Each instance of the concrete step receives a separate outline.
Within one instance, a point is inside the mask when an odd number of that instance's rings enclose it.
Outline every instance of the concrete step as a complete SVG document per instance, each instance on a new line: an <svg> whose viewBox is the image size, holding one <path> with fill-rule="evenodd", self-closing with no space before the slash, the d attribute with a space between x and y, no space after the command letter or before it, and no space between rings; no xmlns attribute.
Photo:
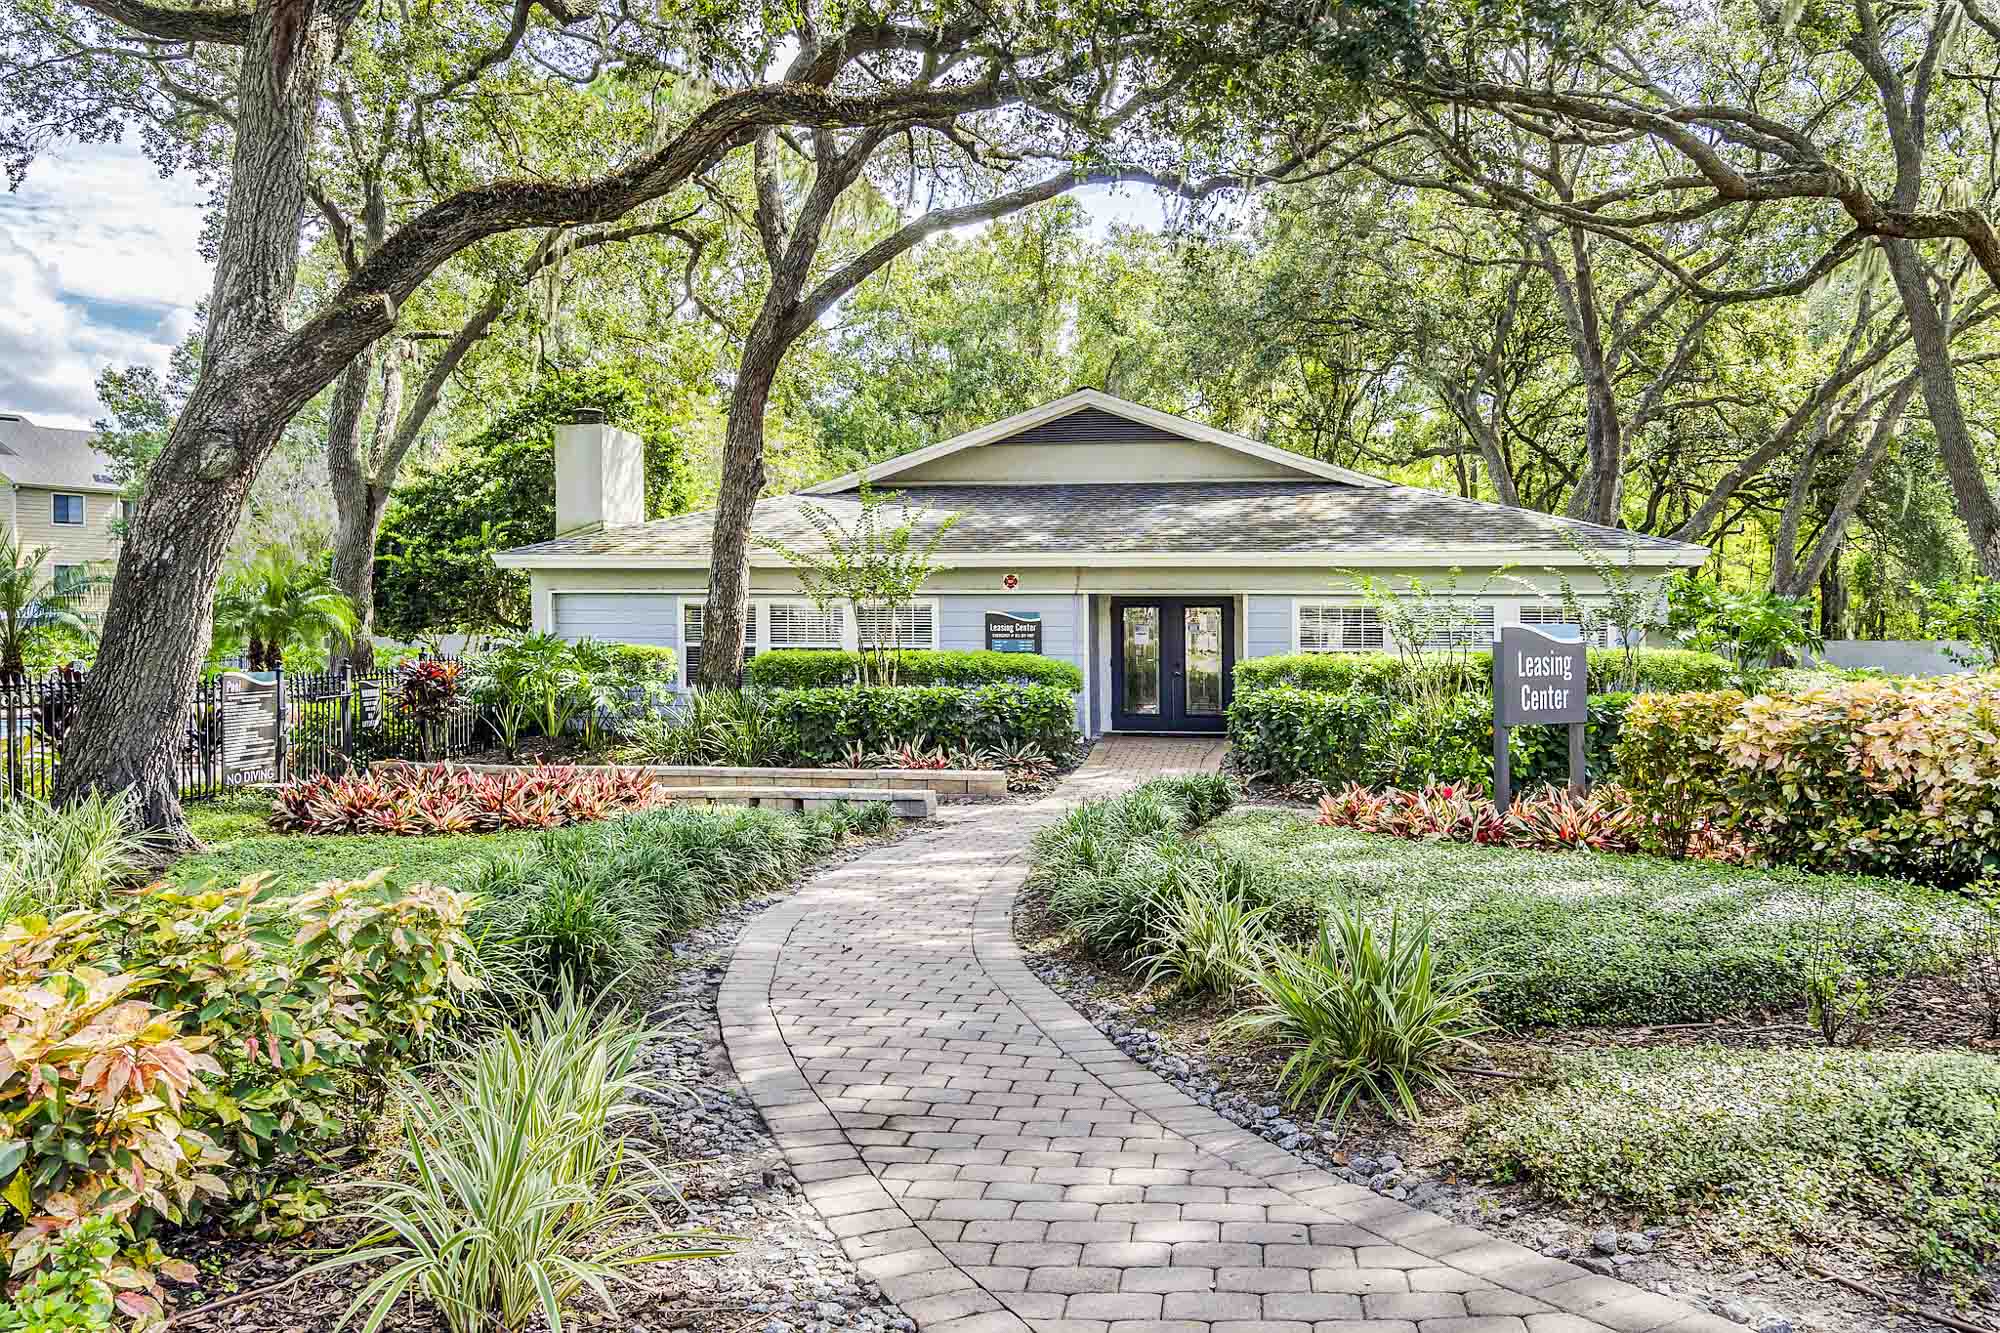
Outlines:
<svg viewBox="0 0 2000 1333"><path fill-rule="evenodd" d="M841 801L852 803L884 802L890 804L896 816L919 820L936 816L938 793L927 789L866 788L731 784L708 786L683 786L668 788L666 794L674 804L736 805L793 812L811 812L826 809Z"/></svg>

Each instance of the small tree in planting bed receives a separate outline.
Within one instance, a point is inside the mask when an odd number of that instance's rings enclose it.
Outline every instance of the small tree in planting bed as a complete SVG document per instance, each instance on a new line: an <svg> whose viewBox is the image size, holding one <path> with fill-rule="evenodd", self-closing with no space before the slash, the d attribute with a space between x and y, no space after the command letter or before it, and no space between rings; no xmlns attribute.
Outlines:
<svg viewBox="0 0 2000 1333"><path fill-rule="evenodd" d="M848 525L826 508L807 502L800 512L822 540L824 550L796 550L773 540L764 543L793 565L808 596L823 612L844 603L851 607L860 635L860 667L863 684L895 685L902 647L897 613L909 605L933 571L935 553L958 516L946 513L923 541L916 532L928 509L912 509L904 495L875 493L864 481L860 487L859 512ZM883 512L893 498L900 510L900 522L886 527Z"/></svg>

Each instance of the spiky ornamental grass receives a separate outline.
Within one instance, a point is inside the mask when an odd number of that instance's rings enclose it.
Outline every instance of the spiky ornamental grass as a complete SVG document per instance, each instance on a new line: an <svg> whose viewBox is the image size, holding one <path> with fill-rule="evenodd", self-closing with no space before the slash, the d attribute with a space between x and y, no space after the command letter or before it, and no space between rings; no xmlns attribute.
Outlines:
<svg viewBox="0 0 2000 1333"><path fill-rule="evenodd" d="M732 1237L670 1227L651 1203L647 1186L672 1188L628 1149L622 1127L644 1114L639 1049L660 1035L622 1013L594 1010L566 988L560 999L539 1006L521 1027L501 1030L441 1066L441 1091L405 1074L396 1091L406 1127L396 1174L349 1185L356 1202L350 1217L368 1230L355 1248L309 1271L316 1273L356 1266L382 1267L341 1316L341 1328L358 1321L365 1333L385 1327L406 1295L435 1306L453 1333L517 1333L537 1316L561 1333L564 1308L585 1293L615 1316L612 1288L633 1267L725 1254Z"/></svg>
<svg viewBox="0 0 2000 1333"><path fill-rule="evenodd" d="M49 912L74 907L102 906L107 891L136 870L143 848L128 819L128 804L124 796L89 793L60 808L32 797L0 802L0 921L26 911Z"/></svg>
<svg viewBox="0 0 2000 1333"><path fill-rule="evenodd" d="M1458 1094L1451 1070L1454 1060L1482 1053L1476 1039L1494 1029L1481 1013L1480 998L1488 977L1473 971L1449 972L1438 963L1429 919L1393 917L1384 933L1358 912L1348 910L1323 921L1318 938L1305 950L1276 946L1252 980L1262 1003L1229 1021L1232 1028L1273 1039L1291 1052L1280 1074L1280 1086L1290 1103L1343 1121L1359 1100L1371 1101L1392 1117L1420 1120L1419 1093L1432 1088Z"/></svg>

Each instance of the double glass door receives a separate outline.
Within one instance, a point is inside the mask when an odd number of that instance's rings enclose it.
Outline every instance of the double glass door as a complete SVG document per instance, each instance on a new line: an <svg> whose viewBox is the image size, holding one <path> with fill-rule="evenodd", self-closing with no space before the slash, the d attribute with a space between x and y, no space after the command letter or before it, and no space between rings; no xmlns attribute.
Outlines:
<svg viewBox="0 0 2000 1333"><path fill-rule="evenodd" d="M1114 599L1112 603L1113 729L1212 732L1224 731L1224 713L1229 697L1233 655L1232 603L1227 598L1191 599Z"/></svg>

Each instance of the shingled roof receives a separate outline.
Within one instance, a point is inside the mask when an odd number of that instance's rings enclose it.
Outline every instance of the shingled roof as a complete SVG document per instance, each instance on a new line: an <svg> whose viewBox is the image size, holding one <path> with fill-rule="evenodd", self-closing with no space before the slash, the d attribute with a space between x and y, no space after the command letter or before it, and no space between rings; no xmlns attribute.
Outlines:
<svg viewBox="0 0 2000 1333"><path fill-rule="evenodd" d="M1273 559L1334 565L1475 563L1574 558L1572 543L1646 565L1698 565L1706 548L1412 487L1304 481L1027 485L926 485L903 492L913 508L928 511L918 525L925 540L947 513L960 516L941 541L942 563L1075 564L1079 557L1126 557L1186 564L1238 564ZM706 567L714 515L703 512L560 538L502 553L496 561L505 566ZM773 497L759 502L752 517L753 565L785 564L765 542L809 550L821 544L802 509L813 504L846 523L860 510L857 494Z"/></svg>
<svg viewBox="0 0 2000 1333"><path fill-rule="evenodd" d="M36 425L20 414L0 413L0 476L16 485L76 491L107 493L123 489L112 471L113 460L94 446L97 438L94 432Z"/></svg>

